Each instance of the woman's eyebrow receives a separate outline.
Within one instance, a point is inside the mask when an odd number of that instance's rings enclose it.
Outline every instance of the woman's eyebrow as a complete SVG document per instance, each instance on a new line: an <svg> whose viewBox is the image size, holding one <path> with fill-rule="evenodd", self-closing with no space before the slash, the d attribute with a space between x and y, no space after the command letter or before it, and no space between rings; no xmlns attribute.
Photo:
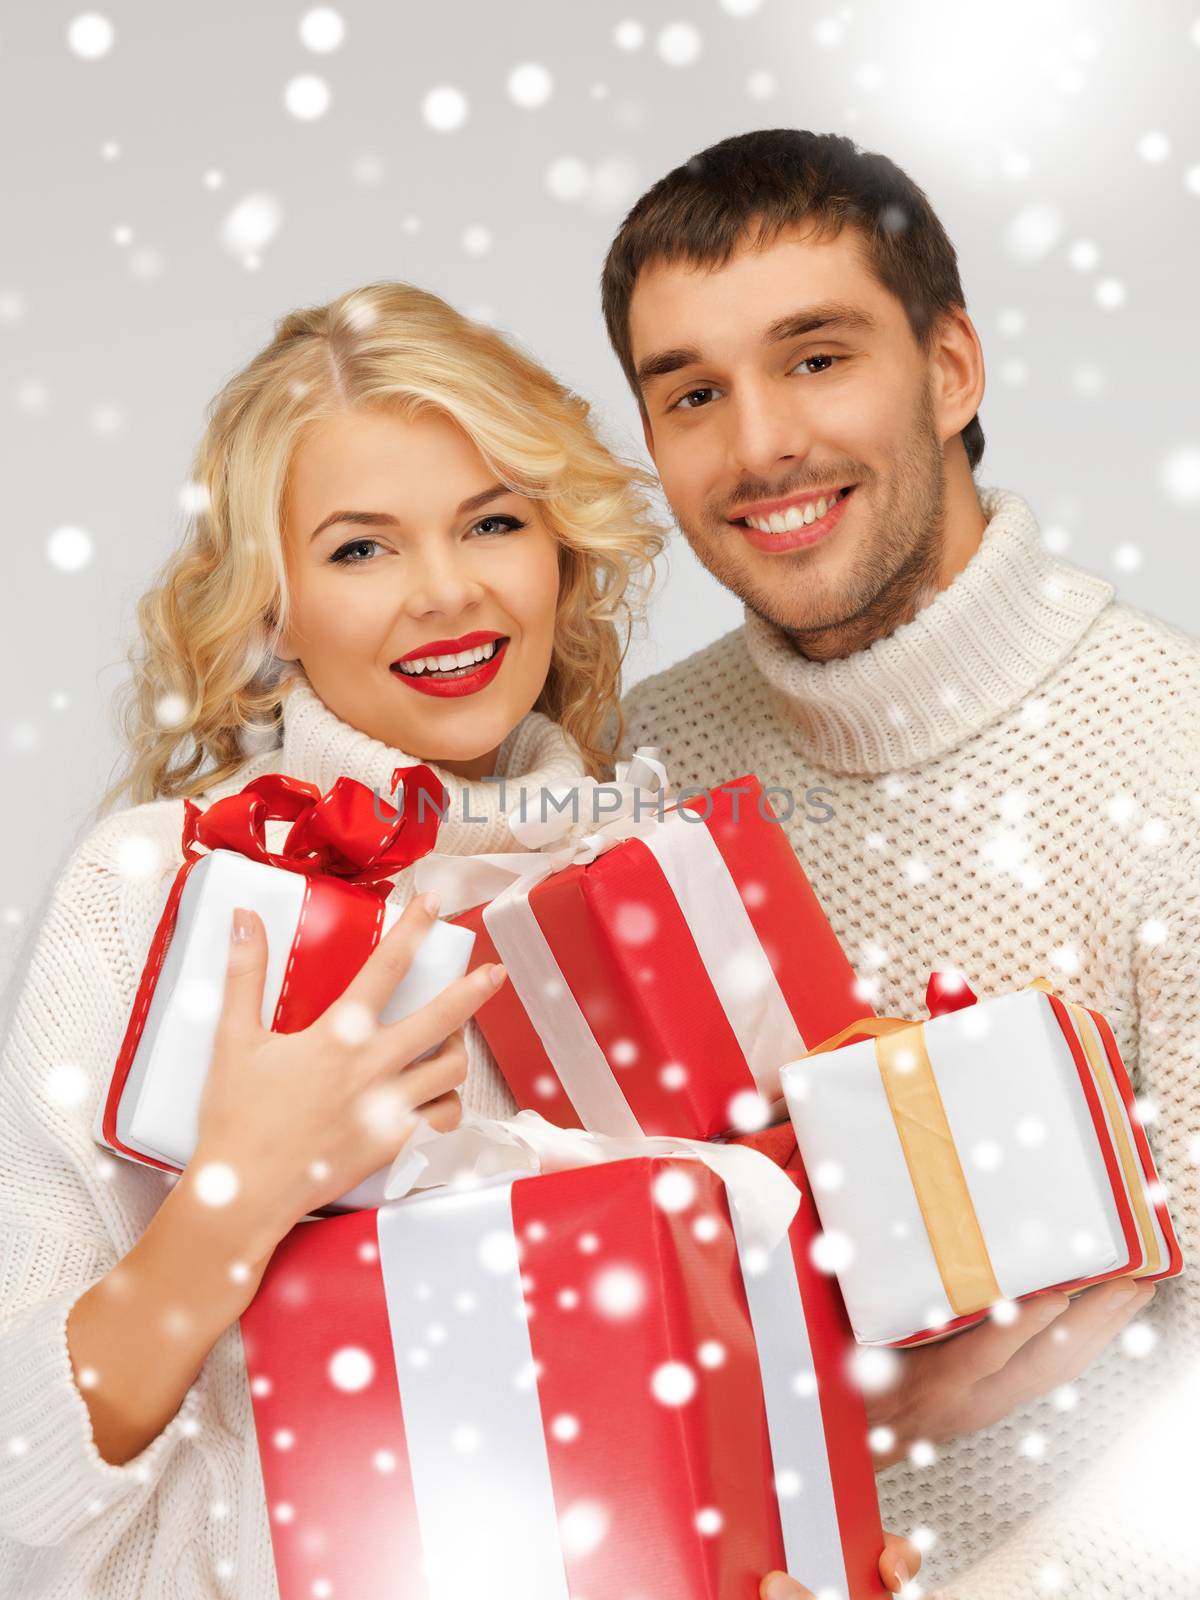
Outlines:
<svg viewBox="0 0 1200 1600"><path fill-rule="evenodd" d="M368 511L340 510L330 514L313 530L310 541L330 526L339 523L372 526L399 526L398 518L386 513ZM463 501L455 511L456 516L478 509L511 492L507 485L496 484Z"/></svg>

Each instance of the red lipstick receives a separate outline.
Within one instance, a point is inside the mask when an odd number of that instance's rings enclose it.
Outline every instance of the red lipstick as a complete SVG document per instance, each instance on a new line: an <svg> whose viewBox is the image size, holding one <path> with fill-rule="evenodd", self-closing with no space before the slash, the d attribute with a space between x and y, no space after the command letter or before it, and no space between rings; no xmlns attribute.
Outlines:
<svg viewBox="0 0 1200 1600"><path fill-rule="evenodd" d="M509 641L508 637L490 630L472 632L459 638L430 641L412 650L391 664L392 675L416 691L437 697L459 697L477 692L486 686L496 675L504 658ZM402 672L401 664L433 657L453 655L496 642L495 652L488 658L472 666L442 671Z"/></svg>

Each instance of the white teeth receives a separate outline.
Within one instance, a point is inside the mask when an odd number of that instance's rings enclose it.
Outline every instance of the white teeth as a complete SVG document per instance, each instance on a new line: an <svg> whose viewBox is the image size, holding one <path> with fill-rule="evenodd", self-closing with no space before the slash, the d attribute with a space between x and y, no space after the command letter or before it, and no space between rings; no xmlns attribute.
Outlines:
<svg viewBox="0 0 1200 1600"><path fill-rule="evenodd" d="M803 508L796 506L789 507L785 513L774 513L769 517L759 517L749 516L744 519L748 525L762 532L780 533L809 525L823 517L844 495L845 491L838 491L829 497L807 502Z"/></svg>
<svg viewBox="0 0 1200 1600"><path fill-rule="evenodd" d="M412 675L433 671L447 672L469 667L489 659L494 655L500 640L457 653L427 657L401 663L398 668L402 673Z"/></svg>

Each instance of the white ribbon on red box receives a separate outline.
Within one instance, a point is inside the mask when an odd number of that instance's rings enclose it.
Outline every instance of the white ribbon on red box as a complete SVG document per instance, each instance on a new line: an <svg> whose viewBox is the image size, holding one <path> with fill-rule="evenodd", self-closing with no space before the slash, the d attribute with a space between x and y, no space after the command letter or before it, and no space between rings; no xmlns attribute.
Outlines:
<svg viewBox="0 0 1200 1600"><path fill-rule="evenodd" d="M772 1105L779 1100L778 1068L806 1046L727 865L702 818L679 810L640 812L639 794L644 786L668 794L666 770L653 747L640 747L631 761L617 765L617 783L603 787L617 792L618 808L611 820L593 832L562 844L573 826L560 810L531 821L518 807L508 814L509 827L519 842L541 846L533 851L458 857L431 853L414 866L414 889L438 891L446 917L490 899L482 918L512 984L580 1121L591 1130L613 1135L636 1135L641 1131L611 1065L572 994L528 899L542 881L569 866L585 865L629 838L638 838L651 851L688 926L708 978L727 1017L760 1094ZM570 794L570 786L558 786L546 792L560 799Z"/></svg>
<svg viewBox="0 0 1200 1600"><path fill-rule="evenodd" d="M849 1592L842 1542L819 1404L798 1404L793 1381L815 1363L788 1234L800 1198L793 1182L763 1154L748 1148L661 1137L624 1140L557 1128L529 1110L501 1124L467 1114L459 1131L418 1136L408 1182L429 1191L377 1211L377 1234L430 1600L458 1600L477 1588L492 1600L569 1600L560 1524L536 1383L511 1198L516 1177L635 1157L670 1156L699 1160L718 1174L726 1188L762 1380L770 1444L777 1486L803 1468L800 1493L776 1492L789 1569L816 1591ZM455 1317L453 1363L412 1362L439 1316L447 1316L467 1281L476 1297L471 1317ZM499 1479L488 1450L447 1448L456 1428L469 1428L481 1418L504 1443L504 1475ZM480 1241L486 1241L491 1272L479 1273ZM414 1264L419 1262L421 1293L413 1293ZM479 1551L484 1565L475 1572L469 1550Z"/></svg>

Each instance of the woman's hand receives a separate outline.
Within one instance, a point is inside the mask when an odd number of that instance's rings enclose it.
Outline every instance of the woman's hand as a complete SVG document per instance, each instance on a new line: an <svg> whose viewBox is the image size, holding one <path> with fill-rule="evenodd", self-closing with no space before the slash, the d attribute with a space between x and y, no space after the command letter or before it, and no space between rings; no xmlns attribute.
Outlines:
<svg viewBox="0 0 1200 1600"><path fill-rule="evenodd" d="M894 1534L885 1533L885 1547L879 1562L880 1576L886 1588L895 1593L900 1591L915 1576L921 1565L921 1553L912 1542ZM814 1600L812 1592L783 1572L773 1572L764 1577L760 1586L760 1600Z"/></svg>
<svg viewBox="0 0 1200 1600"><path fill-rule="evenodd" d="M199 1107L198 1143L191 1167L220 1162L231 1168L257 1222L281 1238L305 1214L325 1205L395 1158L421 1117L440 1132L456 1126L462 1116L458 1088L466 1077L467 1061L463 1024L505 979L500 964L485 965L448 985L435 999L403 1020L380 1026L378 1015L403 977L436 914L435 897L416 897L373 951L341 996L306 1029L280 1034L263 1027L261 1013L267 957L266 931L257 913L235 910L223 1001L210 1068ZM414 1059L438 1045L423 1061Z"/></svg>

